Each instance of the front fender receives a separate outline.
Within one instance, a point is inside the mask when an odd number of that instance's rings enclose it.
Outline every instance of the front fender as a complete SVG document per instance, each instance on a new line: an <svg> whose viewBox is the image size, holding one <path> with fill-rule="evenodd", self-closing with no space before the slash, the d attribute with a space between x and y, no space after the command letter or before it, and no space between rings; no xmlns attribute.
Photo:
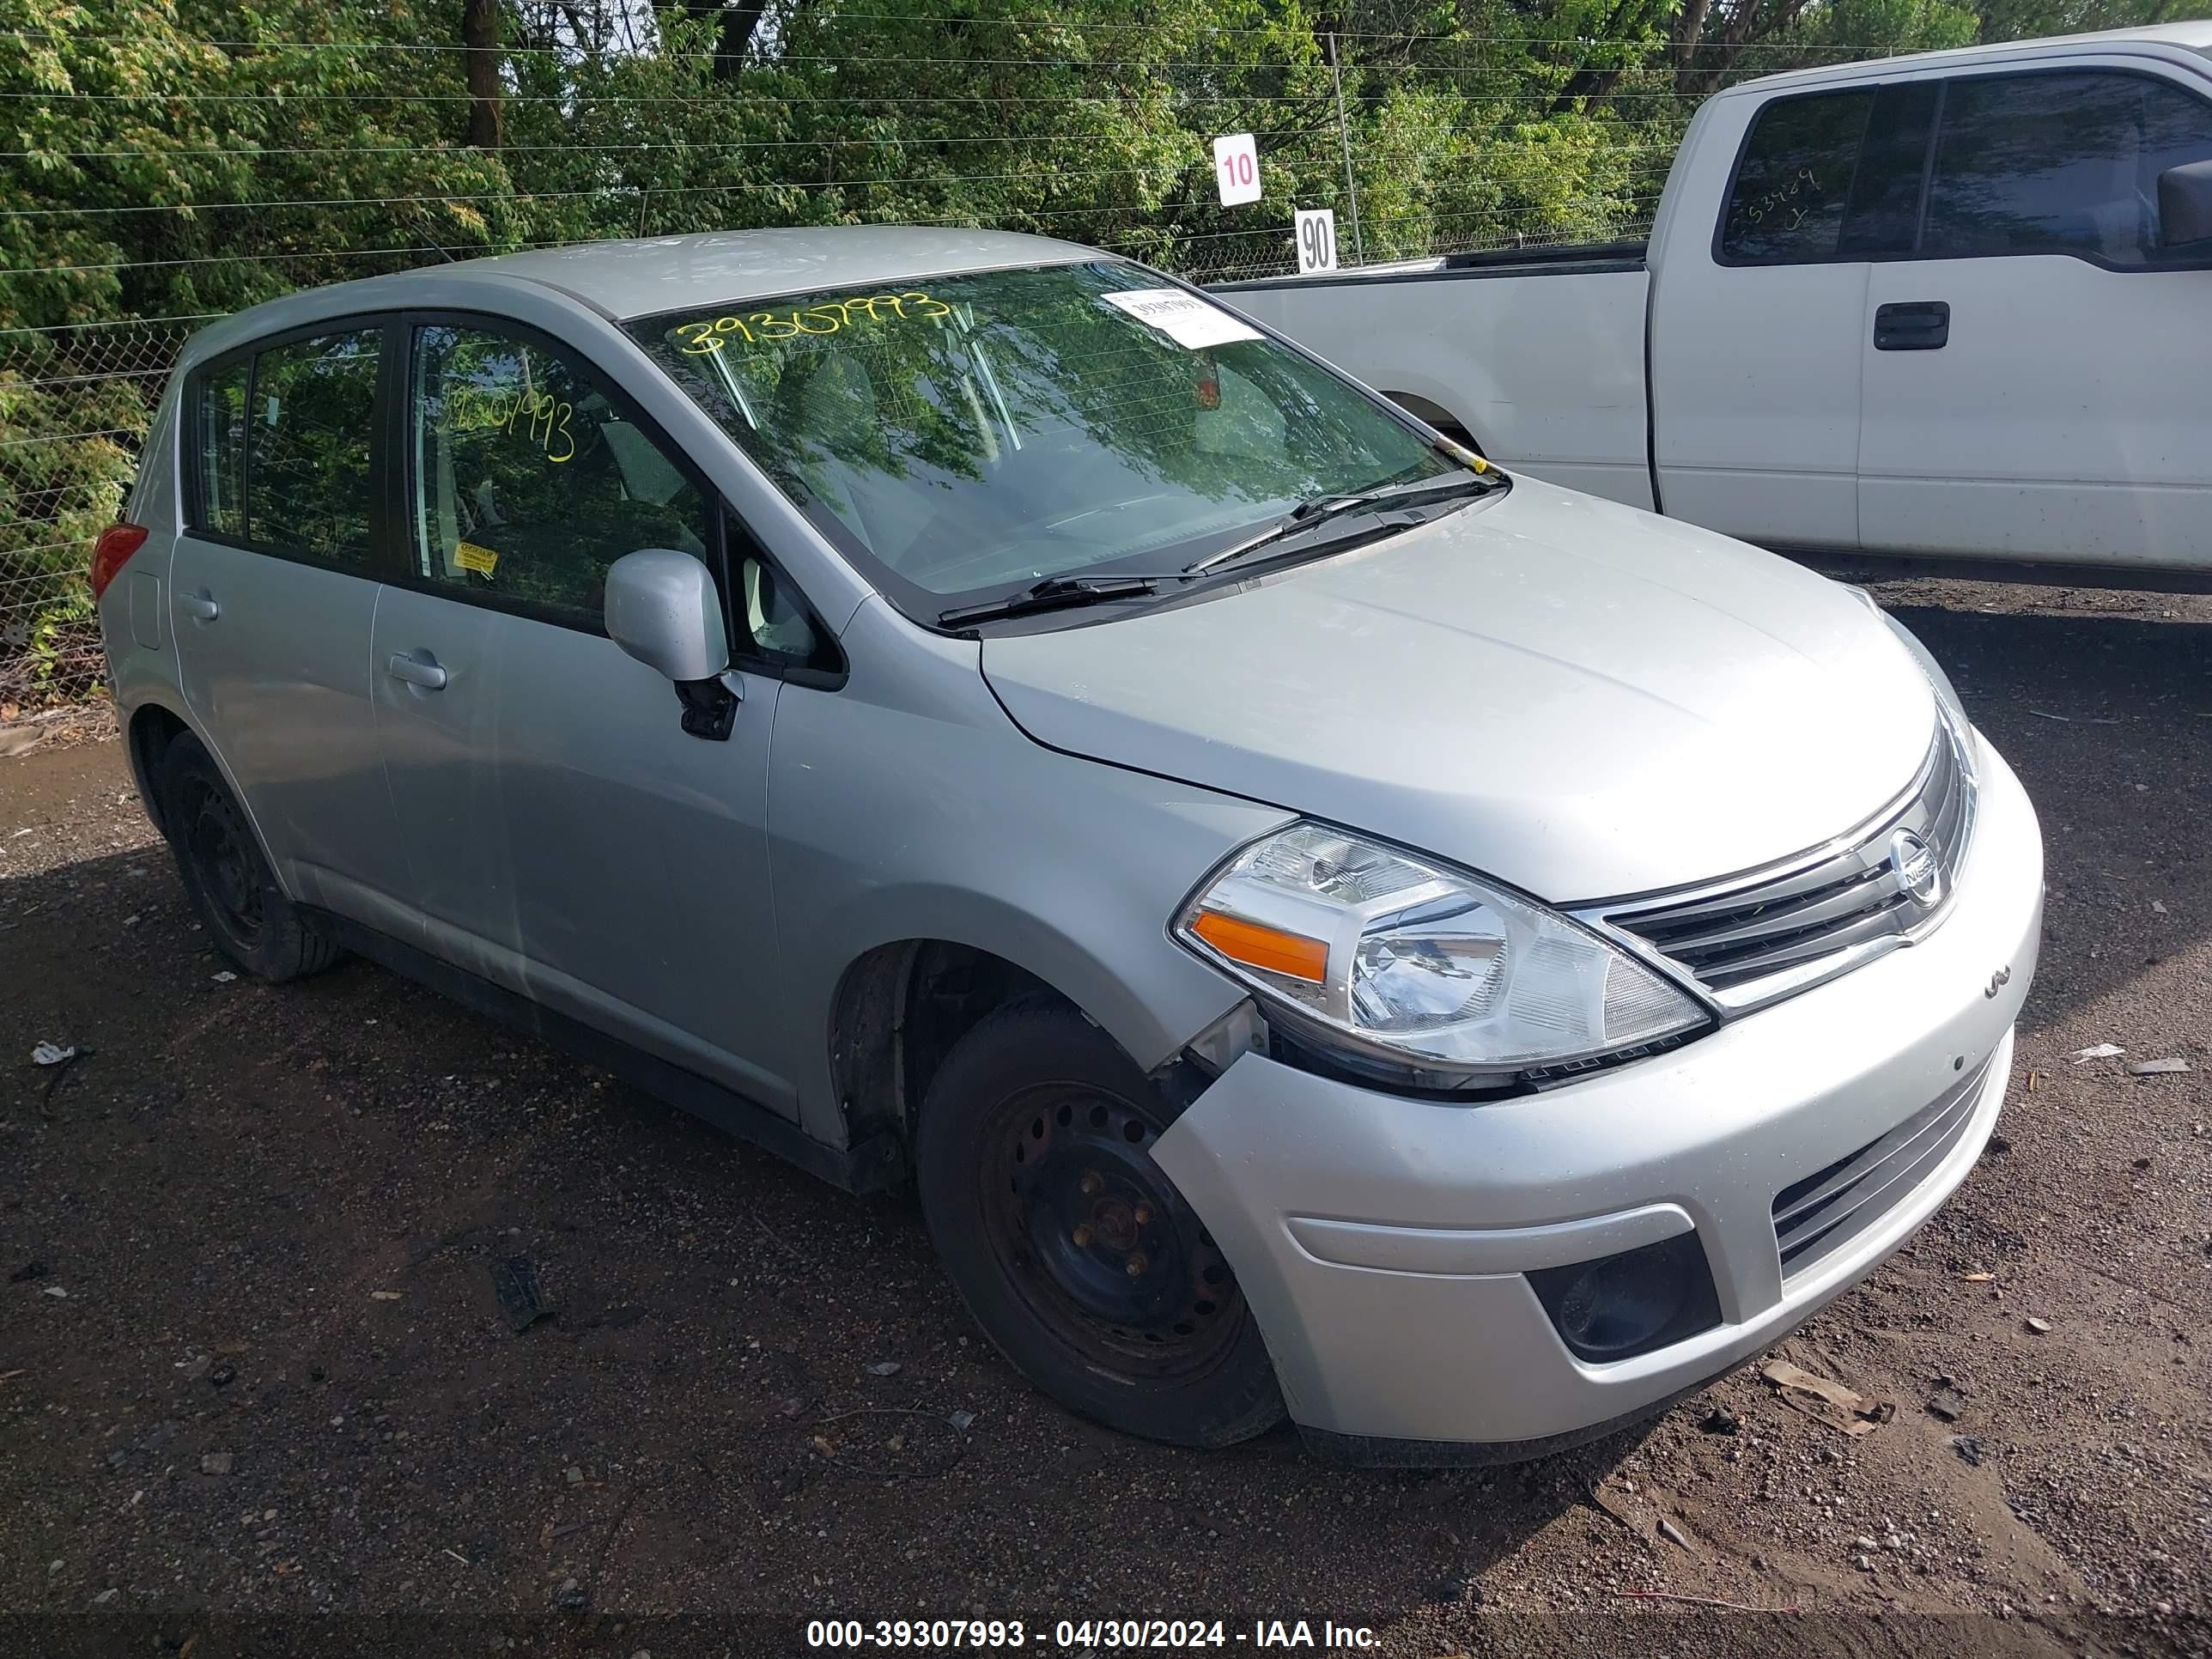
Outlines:
<svg viewBox="0 0 2212 1659"><path fill-rule="evenodd" d="M787 686L779 700L770 769L769 827L778 938L802 1123L821 1139L841 1141L845 1128L832 1078L829 1033L840 987L849 968L869 951L908 939L939 939L989 952L1017 964L1072 1000L1150 1070L1243 1000L1243 989L1172 941L1168 928L1184 896L1233 848L1291 819L1283 810L1044 749L1014 726L983 684L974 643L921 635L882 615L879 602L866 606L845 640L854 670L847 686L833 695Z"/></svg>

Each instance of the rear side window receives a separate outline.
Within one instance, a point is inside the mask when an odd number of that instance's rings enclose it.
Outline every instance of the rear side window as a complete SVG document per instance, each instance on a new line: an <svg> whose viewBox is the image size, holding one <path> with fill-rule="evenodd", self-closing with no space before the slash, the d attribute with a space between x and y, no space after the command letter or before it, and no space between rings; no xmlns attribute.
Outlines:
<svg viewBox="0 0 2212 1659"><path fill-rule="evenodd" d="M2179 88L2142 76L2106 72L2033 74L1955 82L1948 89L1929 190L1923 252L1934 258L2069 253L2121 265L2146 264L2163 246L2158 209L2158 176L2171 167L2212 158L2212 106Z"/></svg>
<svg viewBox="0 0 2212 1659"><path fill-rule="evenodd" d="M1917 236L1928 151L1941 89L1938 82L1921 81L1882 87L1876 93L1850 196L1838 250L1843 257L1853 258L1910 252Z"/></svg>
<svg viewBox="0 0 2212 1659"><path fill-rule="evenodd" d="M1875 94L1869 90L1778 100L1760 109L1747 136L1723 219L1719 250L1725 262L1741 264L1774 264L1818 262L1838 258L1847 204Z"/></svg>
<svg viewBox="0 0 2212 1659"><path fill-rule="evenodd" d="M201 498L195 522L199 527L241 539L246 534L244 480L247 401L251 367L250 360L241 360L210 373L201 380L195 419Z"/></svg>
<svg viewBox="0 0 2212 1659"><path fill-rule="evenodd" d="M337 565L367 565L370 561L371 461L381 331L370 327L275 345L252 357L219 366L198 378L192 421L197 479L191 520L194 528L237 540L259 550Z"/></svg>
<svg viewBox="0 0 2212 1659"><path fill-rule="evenodd" d="M605 570L617 558L644 548L669 548L709 558L706 501L673 460L570 359L526 339L486 330L435 325L416 331L410 426L416 484L415 555L416 575L466 592L523 602L594 628L601 623Z"/></svg>

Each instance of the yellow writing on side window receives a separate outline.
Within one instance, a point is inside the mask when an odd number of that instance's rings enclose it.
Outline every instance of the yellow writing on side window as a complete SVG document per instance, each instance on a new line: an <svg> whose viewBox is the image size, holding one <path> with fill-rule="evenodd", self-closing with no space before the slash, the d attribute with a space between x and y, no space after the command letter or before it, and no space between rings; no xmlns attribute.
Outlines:
<svg viewBox="0 0 2212 1659"><path fill-rule="evenodd" d="M549 463L561 465L574 458L577 447L571 422L574 405L545 393L463 386L448 393L452 429L458 434L499 429L537 446Z"/></svg>
<svg viewBox="0 0 2212 1659"><path fill-rule="evenodd" d="M489 577L494 574L499 557L496 551L465 540L457 543L453 561L462 569Z"/></svg>
<svg viewBox="0 0 2212 1659"><path fill-rule="evenodd" d="M749 346L808 336L829 336L863 322L933 320L950 314L952 307L926 294L910 291L823 302L785 313L762 311L743 316L732 315L680 324L669 331L687 355L702 355L721 350L732 337Z"/></svg>

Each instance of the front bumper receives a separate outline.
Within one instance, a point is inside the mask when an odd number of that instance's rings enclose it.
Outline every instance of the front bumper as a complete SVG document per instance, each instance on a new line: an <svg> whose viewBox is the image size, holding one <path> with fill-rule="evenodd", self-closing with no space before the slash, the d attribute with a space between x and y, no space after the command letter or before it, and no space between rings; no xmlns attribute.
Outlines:
<svg viewBox="0 0 2212 1659"><path fill-rule="evenodd" d="M2034 811L2008 766L1984 744L1979 825L1945 923L1919 942L1668 1054L1525 1099L1469 1107L1383 1094L1243 1054L1160 1137L1153 1154L1222 1246L1261 1324L1292 1418L1304 1428L1373 1461L1434 1462L1534 1455L1644 1413L1759 1353L1876 1267L1961 1182L1991 1133L2009 1078L2013 1026L2036 966L2042 915L2042 848ZM1693 1230L1712 1273L1722 1317L1717 1328L1632 1358L1592 1364L1569 1352L1524 1273L1612 1255ZM1772 1212L1777 1193L1885 1135L1987 1065L1948 1152L1844 1246L1785 1277Z"/></svg>

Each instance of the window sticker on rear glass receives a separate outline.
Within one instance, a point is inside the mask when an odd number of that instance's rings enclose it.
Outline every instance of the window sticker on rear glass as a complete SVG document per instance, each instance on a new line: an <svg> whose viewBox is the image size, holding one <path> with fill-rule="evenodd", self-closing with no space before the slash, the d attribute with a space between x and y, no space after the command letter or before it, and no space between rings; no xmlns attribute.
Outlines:
<svg viewBox="0 0 2212 1659"><path fill-rule="evenodd" d="M1098 296L1107 303L1165 333L1178 344L1193 350L1263 337L1255 329L1198 297L1171 288L1112 291Z"/></svg>
<svg viewBox="0 0 2212 1659"><path fill-rule="evenodd" d="M496 551L470 541L461 540L457 543L453 561L459 568L490 578L494 574L500 557Z"/></svg>
<svg viewBox="0 0 2212 1659"><path fill-rule="evenodd" d="M923 292L908 291L823 302L785 313L765 311L697 320L677 325L668 331L689 356L720 351L733 341L745 347L803 336L826 336L872 323L932 321L950 314L952 307Z"/></svg>

